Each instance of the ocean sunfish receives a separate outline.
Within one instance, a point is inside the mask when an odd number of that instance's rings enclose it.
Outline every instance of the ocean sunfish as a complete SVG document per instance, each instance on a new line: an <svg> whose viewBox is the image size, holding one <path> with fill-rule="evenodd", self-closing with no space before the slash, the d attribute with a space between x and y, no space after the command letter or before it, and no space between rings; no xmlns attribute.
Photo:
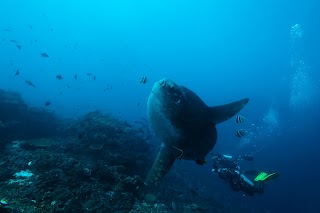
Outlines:
<svg viewBox="0 0 320 213"><path fill-rule="evenodd" d="M146 183L152 183L156 181L167 174L176 159L194 160L200 165L204 164L206 155L213 149L217 139L217 131L215 125L229 119L238 113L248 102L248 98L220 106L209 107L192 91L184 86L178 85L171 80L165 78L155 83L148 98L147 111L150 124L157 137L161 139L162 143L160 150L150 171L146 179Z"/></svg>

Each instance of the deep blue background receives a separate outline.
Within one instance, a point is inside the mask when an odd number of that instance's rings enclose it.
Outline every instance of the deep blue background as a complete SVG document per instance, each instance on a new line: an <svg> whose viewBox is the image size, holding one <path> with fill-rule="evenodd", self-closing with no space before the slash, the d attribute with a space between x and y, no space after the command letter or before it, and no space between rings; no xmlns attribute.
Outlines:
<svg viewBox="0 0 320 213"><path fill-rule="evenodd" d="M63 117L74 117L95 109L111 112L120 117L132 121L146 117L146 102L153 83L163 77L167 77L195 91L209 105L218 105L245 97L250 97L250 103L241 113L250 120L246 125L255 124L251 129L251 135L245 140L239 140L233 136L237 127L233 119L218 126L219 136L216 151L234 154L253 152L256 157L254 164L249 166L268 171L278 171L282 177L267 185L265 194L250 198L234 193L210 171L210 165L200 168L187 163L188 168L203 183L208 182L209 186L204 193L212 194L227 205L244 212L319 212L318 206L320 185L316 177L320 174L319 140L320 98L319 94L320 74L319 70L320 30L320 4L316 1L274 1L234 1L187 0L183 1L129 1L121 0L61 1L33 1L13 0L0 3L0 88L21 92L28 103L34 106L42 106L47 99L53 103L50 107ZM305 78L292 79L299 67L289 65L294 53L308 67L300 71ZM292 41L289 30L296 24L300 24L304 32L302 37ZM290 104L291 93L294 85L300 85L301 98ZM142 76L147 76L149 80L145 85L138 82ZM31 80L37 87L33 88L25 84L24 80ZM23 49L17 48L11 39L17 40ZM40 58L40 52L46 52L50 58ZM85 73L93 73L97 77L96 82ZM65 78L59 82L55 77L60 74ZM73 80L74 73L78 73L78 81ZM21 74L13 76L18 68ZM269 115L270 120L264 120Z"/></svg>

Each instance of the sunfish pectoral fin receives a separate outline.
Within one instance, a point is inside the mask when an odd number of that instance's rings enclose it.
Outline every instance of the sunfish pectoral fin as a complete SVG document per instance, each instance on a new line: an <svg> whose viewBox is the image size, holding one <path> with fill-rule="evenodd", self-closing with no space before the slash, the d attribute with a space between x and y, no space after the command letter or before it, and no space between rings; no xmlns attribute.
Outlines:
<svg viewBox="0 0 320 213"><path fill-rule="evenodd" d="M176 158L177 157L175 152L167 147L163 145L162 145L160 150L154 163L148 175L146 180L146 184L148 184L152 183L156 181L160 178L164 176L165 176L172 166Z"/></svg>
<svg viewBox="0 0 320 213"><path fill-rule="evenodd" d="M214 124L217 124L225 121L229 119L235 115L248 103L249 99L247 98L241 100L227 104L218 106L210 107L210 115Z"/></svg>

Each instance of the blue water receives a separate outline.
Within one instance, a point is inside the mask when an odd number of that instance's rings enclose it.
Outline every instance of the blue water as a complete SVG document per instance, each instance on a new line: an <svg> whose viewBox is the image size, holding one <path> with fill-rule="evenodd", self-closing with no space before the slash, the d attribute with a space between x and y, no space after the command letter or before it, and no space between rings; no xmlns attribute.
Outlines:
<svg viewBox="0 0 320 213"><path fill-rule="evenodd" d="M248 97L250 101L241 114L250 120L247 124L251 134L242 140L233 136L238 127L233 120L218 125L219 137L214 151L233 154L252 153L256 156L253 165L244 165L262 170L279 172L280 178L267 185L264 194L253 197L248 197L230 190L227 184L211 174L209 165L202 168L190 166L195 179L208 187L204 193L213 195L226 205L243 212L319 212L318 206L320 186L317 178L320 174L319 135L320 105L320 51L320 4L316 1L248 1L210 1L206 0L158 1L93 0L89 1L35 1L12 0L0 2L0 89L19 91L26 102L32 106L43 106L47 100L53 103L49 107L59 115L68 118L74 118L96 109L111 113L130 122L146 117L146 102L153 83L164 77L170 78L179 84L186 86L196 92L208 105L217 105ZM145 84L138 83L144 75L149 81ZM28 86L26 80L33 81L35 88ZM40 53L48 53L48 58L40 57ZM57 80L56 75L63 75L63 80ZM86 74L91 73L96 76L96 80ZM17 68L21 74L15 76ZM16 44L21 45L21 50L17 48ZM72 78L76 73L79 79Z"/></svg>

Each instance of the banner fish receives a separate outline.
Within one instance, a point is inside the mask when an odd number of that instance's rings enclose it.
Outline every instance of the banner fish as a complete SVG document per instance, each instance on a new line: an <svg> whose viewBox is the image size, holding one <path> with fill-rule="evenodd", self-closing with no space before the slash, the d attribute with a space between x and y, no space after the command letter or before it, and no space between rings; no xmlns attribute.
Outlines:
<svg viewBox="0 0 320 213"><path fill-rule="evenodd" d="M146 76L144 76L140 79L140 83L145 84L148 80Z"/></svg>
<svg viewBox="0 0 320 213"><path fill-rule="evenodd" d="M244 120L248 120L246 118L240 115L237 115L236 118L236 123L239 123L240 124L244 122Z"/></svg>
<svg viewBox="0 0 320 213"><path fill-rule="evenodd" d="M237 130L235 133L235 136L239 138L241 138L246 135L247 131L248 130L239 129L241 130Z"/></svg>

